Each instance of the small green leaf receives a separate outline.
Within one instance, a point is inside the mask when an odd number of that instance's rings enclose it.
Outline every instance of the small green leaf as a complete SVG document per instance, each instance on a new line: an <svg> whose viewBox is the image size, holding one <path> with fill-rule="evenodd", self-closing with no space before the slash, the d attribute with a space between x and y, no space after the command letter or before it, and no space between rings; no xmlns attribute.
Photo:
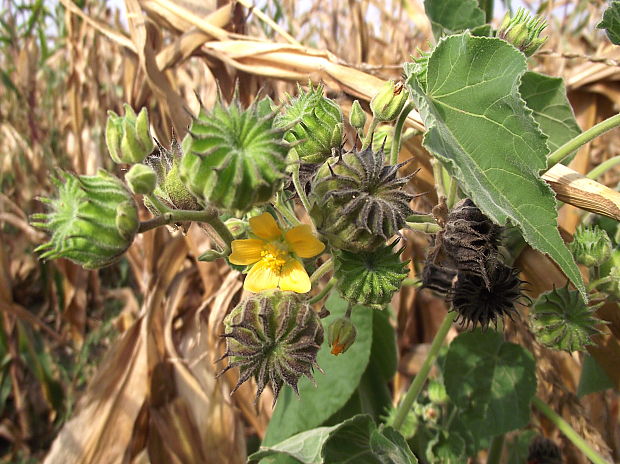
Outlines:
<svg viewBox="0 0 620 464"><path fill-rule="evenodd" d="M609 40L616 45L620 45L620 1L613 1L609 7L605 10L602 21L595 27L606 30Z"/></svg>
<svg viewBox="0 0 620 464"><path fill-rule="evenodd" d="M599 392L608 389L614 388L614 384L605 371L593 357L588 354L586 354L583 360L582 369L576 395L580 398L591 393Z"/></svg>
<svg viewBox="0 0 620 464"><path fill-rule="evenodd" d="M476 331L460 334L451 344L445 362L445 387L450 398L460 409L459 417L478 438L495 436L522 427L528 423L530 415L530 402L536 390L535 362L532 354L518 345L505 342L501 334L491 331Z"/></svg>
<svg viewBox="0 0 620 464"><path fill-rule="evenodd" d="M331 355L328 343L323 343L317 357L317 362L326 374L315 372L316 388L306 377L299 382L299 399L289 387L284 388L281 393L262 444L271 445L279 442L297 433L320 425L346 404L356 389L368 364L373 336L372 332L373 314L370 308L359 306L354 306L351 317L357 331L357 340L346 352L338 356ZM333 294L325 304L331 315L321 321L326 331L333 320L344 315L348 303Z"/></svg>
<svg viewBox="0 0 620 464"><path fill-rule="evenodd" d="M410 449L407 443L401 434L389 425L381 430L378 429L373 431L370 437L370 446L372 451L380 460L383 464L410 464L417 463L417 460Z"/></svg>
<svg viewBox="0 0 620 464"><path fill-rule="evenodd" d="M547 137L542 133L518 91L521 77L526 71L526 57L505 41L496 38L474 37L466 33L448 37L442 40L429 58L426 73L426 85L422 85L412 73L408 79L415 102L427 128L423 143L458 181L460 186L479 208L496 223L503 226L509 222L518 226L527 242L533 247L547 254L554 260L587 300L585 286L578 268L557 229L557 214L554 193L538 174L547 167Z"/></svg>
<svg viewBox="0 0 620 464"><path fill-rule="evenodd" d="M533 116L540 126L543 133L548 137L547 144L550 152L554 151L562 145L581 133L581 129L577 123L571 106L567 98L563 79L555 78L534 72L527 72L523 75L519 91L529 107L533 112Z"/></svg>
<svg viewBox="0 0 620 464"><path fill-rule="evenodd" d="M321 427L302 432L287 439L275 445L267 447L261 446L260 450L250 456L247 460L252 461L271 456L282 454L292 457L306 464L318 464L322 463L321 452L326 440L332 432L345 425L344 423L331 427Z"/></svg>
<svg viewBox="0 0 620 464"><path fill-rule="evenodd" d="M479 8L476 0L425 0L424 5L427 16L431 22L433 34L437 41L443 35L450 35L456 32L461 32L467 29L472 29L485 24L485 13Z"/></svg>

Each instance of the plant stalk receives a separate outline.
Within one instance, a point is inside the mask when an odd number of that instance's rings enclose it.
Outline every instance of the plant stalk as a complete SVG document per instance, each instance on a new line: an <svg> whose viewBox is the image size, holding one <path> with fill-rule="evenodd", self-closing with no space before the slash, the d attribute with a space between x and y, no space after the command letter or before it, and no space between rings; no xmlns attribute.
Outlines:
<svg viewBox="0 0 620 464"><path fill-rule="evenodd" d="M315 271L310 277L311 284L317 281L324 275L328 272L333 269L333 262L331 257L326 261L317 269Z"/></svg>
<svg viewBox="0 0 620 464"><path fill-rule="evenodd" d="M535 396L532 400L533 405L544 415L589 459L595 464L610 464L604 459L594 450L590 446L565 420L554 411L541 399Z"/></svg>
<svg viewBox="0 0 620 464"><path fill-rule="evenodd" d="M620 164L620 154L607 160L602 163L598 166L592 169L586 176L587 178L592 179L596 179L605 173L605 172L619 164Z"/></svg>
<svg viewBox="0 0 620 464"><path fill-rule="evenodd" d="M433 234L438 232L442 229L438 224L426 222L422 223L406 222L407 227L413 230L423 232L429 234Z"/></svg>
<svg viewBox="0 0 620 464"><path fill-rule="evenodd" d="M413 102L408 102L403 108L397 119L394 129L393 139L390 153L389 164L392 165L397 164L399 152L400 152L402 135L405 123L408 115L414 108Z"/></svg>
<svg viewBox="0 0 620 464"><path fill-rule="evenodd" d="M499 464L501 458L504 442L505 435L501 434L493 437L491 444L489 448L487 459L487 464Z"/></svg>
<svg viewBox="0 0 620 464"><path fill-rule="evenodd" d="M423 387L432 366L437 356L445 338L452 324L458 313L456 311L452 311L447 314L434 338L426 358L420 370L411 384L404 398L399 405L397 409L393 425L396 430L400 430L410 410Z"/></svg>
<svg viewBox="0 0 620 464"><path fill-rule="evenodd" d="M379 123L379 121L373 116L368 130L362 144L362 150L367 148L372 143L374 132L376 129Z"/></svg>
<svg viewBox="0 0 620 464"><path fill-rule="evenodd" d="M577 136L560 147L548 157L547 167L541 174L547 171L560 162L576 150L590 141L608 131L616 127L620 126L620 114L615 115L599 123Z"/></svg>
<svg viewBox="0 0 620 464"><path fill-rule="evenodd" d="M308 299L307 303L310 304L314 304L320 301L328 294L335 284L337 280L335 277L332 277L320 292L312 298Z"/></svg>

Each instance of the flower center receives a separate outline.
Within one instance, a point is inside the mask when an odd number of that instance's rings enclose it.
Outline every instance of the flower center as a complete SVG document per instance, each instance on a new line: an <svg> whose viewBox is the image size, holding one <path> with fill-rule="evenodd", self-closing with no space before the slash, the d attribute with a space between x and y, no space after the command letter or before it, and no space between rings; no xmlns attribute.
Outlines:
<svg viewBox="0 0 620 464"><path fill-rule="evenodd" d="M261 261L275 273L277 274L281 273L282 268L286 262L287 255L288 255L287 251L274 244L268 244L261 250Z"/></svg>

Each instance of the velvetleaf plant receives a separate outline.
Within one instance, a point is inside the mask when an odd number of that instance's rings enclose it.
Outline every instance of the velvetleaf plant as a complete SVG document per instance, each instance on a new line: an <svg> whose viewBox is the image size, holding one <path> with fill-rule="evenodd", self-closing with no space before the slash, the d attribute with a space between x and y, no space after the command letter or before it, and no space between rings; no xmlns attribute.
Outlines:
<svg viewBox="0 0 620 464"><path fill-rule="evenodd" d="M251 459L283 454L303 462L337 462L338 453L363 456L370 462L418 462L462 462L485 447L500 445L503 434L529 425L532 405L567 433L567 437L594 463L606 462L536 395L535 357L522 346L504 340L501 331L505 318L518 319L531 302L530 323L537 342L549 348L568 351L583 350L604 327L591 300L618 300L619 258L607 233L597 228L581 228L567 247L557 229L557 200L540 175L596 136L620 124L617 116L581 134L560 81L528 70L527 58L545 43L545 20L520 10L493 30L475 0L460 0L466 14L455 17L452 0L427 0L425 4L438 44L403 65L404 81L387 83L371 98L369 116L355 100L348 118L356 139L347 141L344 113L337 102L325 96L324 86L310 84L278 105L265 96L244 109L236 93L228 104L220 96L210 109L202 105L182 142L165 149L150 136L147 110L125 106L124 117L110 112L104 136L113 162L131 165L123 180L101 170L95 177L60 173L55 198L43 200L50 211L31 216L33 225L50 231L50 240L38 248L42 259L67 258L91 270L111 265L123 257L136 235L164 225L196 223L209 224L221 246L198 257L206 262L221 259L243 273L245 296L227 315L222 332L226 365L220 372L239 371L235 389L253 378L257 397L270 386L276 407L262 447ZM396 369L396 345L388 305L404 284L443 297L450 308L421 368L396 408L388 384ZM440 203L430 212L414 211L419 192L412 191L412 175L401 175L399 157L406 119L415 107L426 125L423 144L434 158ZM503 231L510 225L532 247L547 255L566 274L566 286L542 294L533 303L525 294L527 284L513 264L517 250L502 242ZM406 231L429 235L426 262L403 260ZM449 329L460 319L463 332L446 348L437 378L423 388ZM553 109L542 105L535 88L555 88ZM137 194L154 217L139 222L138 201ZM610 28L618 1L600 25ZM588 267L588 286L583 280L578 264ZM560 113L564 132L552 124ZM407 278L414 268L419 279ZM317 414L302 414L305 407Z"/></svg>

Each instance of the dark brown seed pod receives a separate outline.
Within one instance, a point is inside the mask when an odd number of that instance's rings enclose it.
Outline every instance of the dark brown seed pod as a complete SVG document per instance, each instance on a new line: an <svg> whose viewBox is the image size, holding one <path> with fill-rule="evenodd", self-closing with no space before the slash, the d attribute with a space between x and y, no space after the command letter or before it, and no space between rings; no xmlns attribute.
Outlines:
<svg viewBox="0 0 620 464"><path fill-rule="evenodd" d="M318 316L309 305L302 301L300 296L294 292L266 291L251 296L240 303L224 320L227 350L220 359L229 358L229 365L220 372L218 376L234 367L239 367L240 377L232 393L251 377L255 378L258 387L256 396L257 400L267 383L271 383L274 395L274 404L284 383L288 384L296 393L299 379L303 374L312 379L313 368L317 366L316 357L324 336L324 331Z"/></svg>
<svg viewBox="0 0 620 464"><path fill-rule="evenodd" d="M442 267L429 262L427 262L422 273L423 288L428 288L442 295L445 295L449 293L455 281L457 273L456 269L446 268Z"/></svg>
<svg viewBox="0 0 620 464"><path fill-rule="evenodd" d="M563 462L561 451L557 445L553 441L541 436L536 436L530 445L528 452L527 464L562 464Z"/></svg>
<svg viewBox="0 0 620 464"><path fill-rule="evenodd" d="M446 298L452 305L452 309L458 313L457 319L467 325L471 324L472 328L479 325L485 328L491 323L496 324L497 319L506 315L510 317L516 311L515 306L521 298L521 287L523 282L519 279L517 270L498 262L489 272L489 280L490 284L487 288L481 275L465 271L458 271L456 279Z"/></svg>

